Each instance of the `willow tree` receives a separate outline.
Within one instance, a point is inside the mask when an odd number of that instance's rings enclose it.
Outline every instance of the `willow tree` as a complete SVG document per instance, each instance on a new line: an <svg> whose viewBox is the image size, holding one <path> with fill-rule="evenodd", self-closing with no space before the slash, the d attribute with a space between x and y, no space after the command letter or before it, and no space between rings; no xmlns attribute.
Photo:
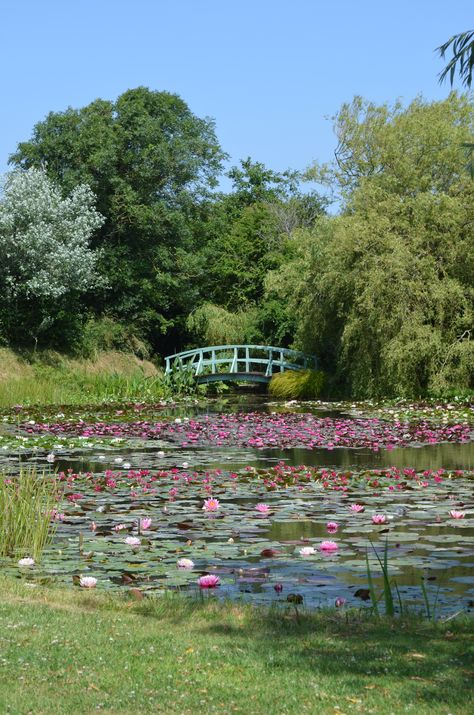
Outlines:
<svg viewBox="0 0 474 715"><path fill-rule="evenodd" d="M290 307L298 316L297 345L320 355L327 369L336 374L340 386L355 396L394 395L416 395L474 389L474 183L465 167L466 159L463 147L474 135L474 107L467 97L451 94L445 101L429 104L419 98L405 108L400 105L379 107L358 98L341 109L334 122L339 141L337 161L331 166L313 168L313 176L323 176L341 196L342 215L320 220L316 229L300 236L298 257L269 279L269 289L286 292Z"/></svg>

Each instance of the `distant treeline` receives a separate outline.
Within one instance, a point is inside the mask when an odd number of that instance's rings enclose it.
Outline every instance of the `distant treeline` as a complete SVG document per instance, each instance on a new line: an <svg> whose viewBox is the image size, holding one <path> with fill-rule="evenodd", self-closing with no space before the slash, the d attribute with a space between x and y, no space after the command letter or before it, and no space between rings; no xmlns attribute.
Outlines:
<svg viewBox="0 0 474 715"><path fill-rule="evenodd" d="M179 96L140 87L126 92L115 101L97 100L82 109L49 114L10 158L12 172L7 176L0 208L0 336L1 344L24 350L47 348L84 356L101 349L127 349L140 356L163 355L191 345L253 342L293 347L316 353L328 376L328 393L361 397L460 394L474 390L474 106L469 96L452 93L445 101L428 103L419 98L409 105L377 106L358 98L341 108L334 121L338 145L332 165L313 165L303 174L293 171L278 173L249 158L228 172L233 187L226 193L216 190L226 156L217 139L213 121L196 117ZM324 187L322 193L307 189L311 181ZM331 199L338 208L337 216L327 214Z"/></svg>

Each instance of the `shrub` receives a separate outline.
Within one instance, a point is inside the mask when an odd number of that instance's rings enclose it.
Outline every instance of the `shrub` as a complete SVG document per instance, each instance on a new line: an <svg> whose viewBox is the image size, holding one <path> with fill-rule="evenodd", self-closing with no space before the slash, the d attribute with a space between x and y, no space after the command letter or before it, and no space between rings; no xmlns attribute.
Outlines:
<svg viewBox="0 0 474 715"><path fill-rule="evenodd" d="M315 399L321 396L326 385L326 374L320 370L315 371L311 370L304 370L300 371L287 371L273 375L269 385L269 392L274 397L285 399Z"/></svg>

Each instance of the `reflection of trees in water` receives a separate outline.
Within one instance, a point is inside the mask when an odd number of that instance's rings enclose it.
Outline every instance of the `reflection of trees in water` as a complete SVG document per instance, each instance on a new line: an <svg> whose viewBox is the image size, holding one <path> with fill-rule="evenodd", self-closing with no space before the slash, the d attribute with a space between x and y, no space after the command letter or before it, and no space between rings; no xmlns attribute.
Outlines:
<svg viewBox="0 0 474 715"><path fill-rule="evenodd" d="M412 468L419 470L444 468L449 469L474 469L474 442L462 444L448 444L428 445L418 448L411 447L397 448L390 450L381 449L378 453L363 449L337 448L333 450L321 449L310 450L296 448L285 450L261 450L257 452L262 463L267 458L272 460L281 459L291 465L302 465L353 469L370 468L383 468L393 466L400 468Z"/></svg>

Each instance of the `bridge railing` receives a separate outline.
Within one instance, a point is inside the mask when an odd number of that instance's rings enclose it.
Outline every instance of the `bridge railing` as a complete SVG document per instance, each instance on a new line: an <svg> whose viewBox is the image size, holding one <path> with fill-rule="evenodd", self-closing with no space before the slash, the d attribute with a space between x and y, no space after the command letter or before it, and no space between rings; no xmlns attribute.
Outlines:
<svg viewBox="0 0 474 715"><path fill-rule="evenodd" d="M298 370L316 367L316 358L299 351L271 346L253 345L223 345L219 346L212 346L185 351L166 357L166 373L170 373L175 365L182 367L191 367L196 377L207 374L217 374L223 372L221 368L227 366L226 374L239 374L256 372L270 378L275 371L282 371L290 369Z"/></svg>

